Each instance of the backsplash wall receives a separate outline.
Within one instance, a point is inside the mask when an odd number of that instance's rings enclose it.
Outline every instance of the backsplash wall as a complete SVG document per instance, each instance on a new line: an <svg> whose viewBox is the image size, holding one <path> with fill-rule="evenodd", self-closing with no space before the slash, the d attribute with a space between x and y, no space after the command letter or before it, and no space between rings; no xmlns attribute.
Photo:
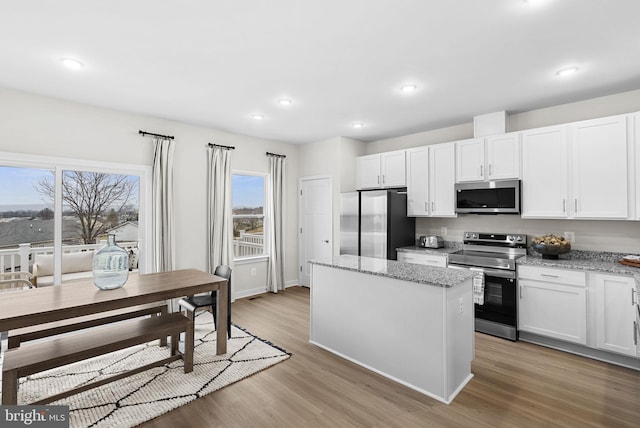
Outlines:
<svg viewBox="0 0 640 428"><path fill-rule="evenodd" d="M456 218L416 218L416 237L427 234L442 235L445 241L462 241L464 231L527 234L529 243L533 237L551 233L562 236L566 232L575 232L575 241L572 245L572 249L583 250L620 252L636 254L640 254L640 222L634 221L565 220L527 220L515 215L461 215ZM442 234L441 227L447 227L447 235Z"/></svg>

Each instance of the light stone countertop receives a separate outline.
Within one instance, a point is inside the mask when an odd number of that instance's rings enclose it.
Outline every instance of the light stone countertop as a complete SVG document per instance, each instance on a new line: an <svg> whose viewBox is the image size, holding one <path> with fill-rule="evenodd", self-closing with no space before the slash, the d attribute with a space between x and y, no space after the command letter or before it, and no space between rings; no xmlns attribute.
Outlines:
<svg viewBox="0 0 640 428"><path fill-rule="evenodd" d="M636 287L640 293L640 268L620 264L617 262L629 253L621 253L603 252L572 250L567 254L559 256L559 260L543 259L540 255L534 254L517 259L517 265L524 265L546 267L599 272L630 276L635 277Z"/></svg>
<svg viewBox="0 0 640 428"><path fill-rule="evenodd" d="M464 270L434 267L417 264L400 262L392 260L380 259L350 255L341 255L328 258L312 260L308 263L324 266L397 279L412 282L442 287L454 287L473 277L474 273Z"/></svg>

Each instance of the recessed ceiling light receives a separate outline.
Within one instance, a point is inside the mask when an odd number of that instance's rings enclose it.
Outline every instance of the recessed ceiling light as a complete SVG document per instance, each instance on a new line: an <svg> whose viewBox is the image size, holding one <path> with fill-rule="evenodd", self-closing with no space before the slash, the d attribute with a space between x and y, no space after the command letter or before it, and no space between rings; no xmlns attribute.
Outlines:
<svg viewBox="0 0 640 428"><path fill-rule="evenodd" d="M282 98L278 100L279 105L288 106L292 104L292 99Z"/></svg>
<svg viewBox="0 0 640 428"><path fill-rule="evenodd" d="M364 123L360 122L356 122L352 124L352 127L355 128L362 128L364 127Z"/></svg>
<svg viewBox="0 0 640 428"><path fill-rule="evenodd" d="M79 61L75 59L71 58L61 58L60 60L64 66L71 70L79 70L83 68L83 64Z"/></svg>
<svg viewBox="0 0 640 428"><path fill-rule="evenodd" d="M578 71L578 67L572 66L574 67L570 67L562 69L556 72L556 75L560 77L567 77L573 75Z"/></svg>
<svg viewBox="0 0 640 428"><path fill-rule="evenodd" d="M415 91L417 89L417 85L413 84L406 84L401 87L401 92L404 93L411 93Z"/></svg>
<svg viewBox="0 0 640 428"><path fill-rule="evenodd" d="M265 117L261 114L253 114L252 117L253 119L257 120L261 120Z"/></svg>

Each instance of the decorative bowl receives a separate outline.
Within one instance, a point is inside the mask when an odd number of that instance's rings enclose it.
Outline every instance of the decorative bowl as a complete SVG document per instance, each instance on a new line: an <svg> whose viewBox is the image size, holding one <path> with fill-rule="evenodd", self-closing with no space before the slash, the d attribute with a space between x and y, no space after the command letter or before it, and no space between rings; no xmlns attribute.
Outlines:
<svg viewBox="0 0 640 428"><path fill-rule="evenodd" d="M533 238L532 248L538 253L541 254L543 259L558 259L559 255L567 253L571 250L571 244L563 237L552 235L543 235L545 236Z"/></svg>

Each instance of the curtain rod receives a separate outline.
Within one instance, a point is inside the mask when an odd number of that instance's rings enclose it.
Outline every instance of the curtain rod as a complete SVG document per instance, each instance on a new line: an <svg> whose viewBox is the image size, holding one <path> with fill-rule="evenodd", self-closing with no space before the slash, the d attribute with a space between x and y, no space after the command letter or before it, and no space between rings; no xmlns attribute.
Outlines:
<svg viewBox="0 0 640 428"><path fill-rule="evenodd" d="M286 155L277 154L269 152L266 152L267 157L268 156L272 156L277 157L286 158Z"/></svg>
<svg viewBox="0 0 640 428"><path fill-rule="evenodd" d="M208 143L208 147L216 147L221 148L227 150L235 150L235 147L233 146L217 145L219 144Z"/></svg>
<svg viewBox="0 0 640 428"><path fill-rule="evenodd" d="M139 129L139 134L144 135L142 136L149 135L159 137L160 137L173 140L175 136L171 136L153 133L147 132L140 130Z"/></svg>

